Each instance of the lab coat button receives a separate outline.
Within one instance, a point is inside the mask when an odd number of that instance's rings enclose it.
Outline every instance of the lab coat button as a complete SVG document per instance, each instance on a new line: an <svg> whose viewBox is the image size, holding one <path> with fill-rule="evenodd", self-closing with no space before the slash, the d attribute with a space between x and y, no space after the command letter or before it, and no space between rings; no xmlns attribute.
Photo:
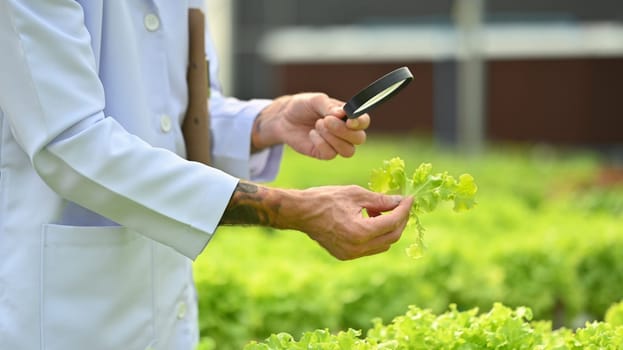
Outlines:
<svg viewBox="0 0 623 350"><path fill-rule="evenodd" d="M160 25L160 21L157 15L153 14L154 13L150 13L144 16L144 23L145 27L147 30L152 32L158 30L158 29Z"/></svg>
<svg viewBox="0 0 623 350"><path fill-rule="evenodd" d="M177 318L181 320L182 319L186 316L187 308L187 306L185 302L181 302L178 304L177 313Z"/></svg>
<svg viewBox="0 0 623 350"><path fill-rule="evenodd" d="M166 115L162 115L160 119L160 126L162 131L165 132L165 133L170 131L172 126L172 122L170 117L169 116L165 114Z"/></svg>

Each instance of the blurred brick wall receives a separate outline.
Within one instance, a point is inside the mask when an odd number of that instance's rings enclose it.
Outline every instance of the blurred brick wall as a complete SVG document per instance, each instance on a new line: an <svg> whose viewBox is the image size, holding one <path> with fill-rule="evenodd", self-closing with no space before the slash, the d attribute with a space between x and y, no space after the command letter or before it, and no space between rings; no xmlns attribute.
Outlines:
<svg viewBox="0 0 623 350"><path fill-rule="evenodd" d="M594 58L590 59L568 59L493 61L488 64L488 88L487 99L488 134L491 139L526 141L547 141L555 143L594 144L623 143L623 58Z"/></svg>

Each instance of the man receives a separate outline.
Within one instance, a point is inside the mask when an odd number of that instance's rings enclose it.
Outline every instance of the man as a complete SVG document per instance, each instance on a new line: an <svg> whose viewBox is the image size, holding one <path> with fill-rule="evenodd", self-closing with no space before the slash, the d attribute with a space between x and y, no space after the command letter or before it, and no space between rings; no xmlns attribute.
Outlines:
<svg viewBox="0 0 623 350"><path fill-rule="evenodd" d="M214 167L183 159L186 152L181 127L188 100L186 73L188 58L188 10L191 5L184 1L112 0L0 0L0 350L42 349L192 349L197 339L196 310L190 263L205 247L218 225L262 225L303 231L339 259L349 259L384 251L399 238L407 219L411 200L375 194L355 186L327 187L293 190L264 187L241 179L268 180L276 173L283 143L303 154L322 159L353 155L355 145L364 142L369 116L342 123L341 102L319 93L285 96L272 101L240 101L222 96L214 82L211 101ZM209 59L214 62L213 51L208 44ZM364 219L363 209L373 216Z"/></svg>

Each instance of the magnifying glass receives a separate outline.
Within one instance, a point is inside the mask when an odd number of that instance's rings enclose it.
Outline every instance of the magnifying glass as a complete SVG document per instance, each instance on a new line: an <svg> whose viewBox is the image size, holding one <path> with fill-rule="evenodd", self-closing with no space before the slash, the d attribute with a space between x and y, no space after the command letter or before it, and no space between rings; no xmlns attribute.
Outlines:
<svg viewBox="0 0 623 350"><path fill-rule="evenodd" d="M413 75L407 67L401 67L383 76L372 83L352 97L343 107L346 114L346 118L352 119L368 112L385 102L395 95L413 80Z"/></svg>

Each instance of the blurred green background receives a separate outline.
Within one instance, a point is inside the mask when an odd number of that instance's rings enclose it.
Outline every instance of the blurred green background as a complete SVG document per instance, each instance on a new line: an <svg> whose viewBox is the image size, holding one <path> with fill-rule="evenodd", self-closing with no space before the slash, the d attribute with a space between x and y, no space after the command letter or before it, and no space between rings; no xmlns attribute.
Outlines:
<svg viewBox="0 0 623 350"><path fill-rule="evenodd" d="M415 135L392 135L372 134L352 158L321 161L303 157L286 148L280 176L269 186L300 188L323 185L354 184L366 187L371 170L380 167L384 160L397 156L405 160L408 174L423 162L431 162L435 171L446 171L455 176L468 172L474 176L479 187L476 209L460 214L445 206L420 217L426 230L424 240L427 247L423 258L414 260L405 255L405 248L413 242L416 232L408 232L386 253L351 261L338 261L302 233L261 228L222 227L196 262L195 271L199 296L201 333L204 344L217 349L240 349L251 339L262 340L272 333L285 332L298 336L305 331L326 327L333 331L350 328L367 330L376 316L387 322L406 311L409 304L442 313L453 302L462 310L474 307L489 310L495 301L510 306L529 306L537 319L552 320L554 327L574 327L583 325L586 320L601 320L610 305L623 299L623 224L623 181L622 172L599 153L580 148L491 143L483 152L470 154L438 146L433 140Z"/></svg>

